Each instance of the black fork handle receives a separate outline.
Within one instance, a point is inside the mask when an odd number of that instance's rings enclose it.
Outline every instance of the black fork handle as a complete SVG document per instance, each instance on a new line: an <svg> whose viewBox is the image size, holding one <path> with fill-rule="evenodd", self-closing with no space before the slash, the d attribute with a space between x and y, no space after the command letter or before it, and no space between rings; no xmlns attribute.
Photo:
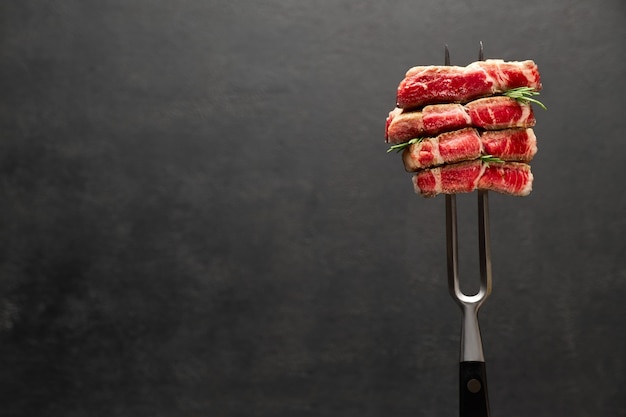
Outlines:
<svg viewBox="0 0 626 417"><path fill-rule="evenodd" d="M460 362L460 417L490 417L490 411L488 395L486 372L485 362L470 361L472 362Z"/></svg>

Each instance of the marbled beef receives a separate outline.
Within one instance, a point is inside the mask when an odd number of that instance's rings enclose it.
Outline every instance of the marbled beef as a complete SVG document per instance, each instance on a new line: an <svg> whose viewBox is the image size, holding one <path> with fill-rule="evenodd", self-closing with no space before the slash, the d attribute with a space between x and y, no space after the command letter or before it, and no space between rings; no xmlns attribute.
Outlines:
<svg viewBox="0 0 626 417"><path fill-rule="evenodd" d="M405 109L418 108L428 104L439 103L465 103L477 98L489 96L520 87L529 87L539 91L541 87L540 76L536 65L532 60L507 62L493 59L475 62L465 67L453 66L417 66L408 70L397 90L397 107Z"/></svg>
<svg viewBox="0 0 626 417"><path fill-rule="evenodd" d="M403 161L406 171L413 172L429 167L466 160L472 160L477 158L481 155L482 149L482 145L480 137L476 129L470 128L465 128L459 130L443 133L435 137L427 138L404 149L402 156Z"/></svg>
<svg viewBox="0 0 626 417"><path fill-rule="evenodd" d="M528 128L526 129L507 129L495 131L486 131L481 133L481 140L484 154L494 156L506 161L530 162L537 152L537 141L533 129Z"/></svg>
<svg viewBox="0 0 626 417"><path fill-rule="evenodd" d="M527 162L531 161L537 151L536 138L532 129L507 129L496 131L486 131L479 133L475 128L466 128L443 133L435 137L427 138L406 147L403 152L402 157L406 171L413 172L423 169L440 165L453 163L461 161L477 159L482 155L491 155L505 161L512 161Z"/></svg>
<svg viewBox="0 0 626 417"><path fill-rule="evenodd" d="M478 160L473 160L424 170L417 173L412 179L415 192L425 197L433 197L441 193L448 194L467 193L479 189L487 190L515 196L527 196L532 190L533 175L528 164L515 162L495 163L489 163Z"/></svg>
<svg viewBox="0 0 626 417"><path fill-rule="evenodd" d="M450 131L466 127L476 127L489 130L505 129L515 127L524 128L534 126L536 122L532 108L529 103L521 103L517 100L503 96L493 96L472 101L464 106L459 104L443 104L429 105L418 111L408 111L398 108L390 112L386 122L385 141L393 144L402 143L412 139L427 136L433 136L443 132Z"/></svg>
<svg viewBox="0 0 626 417"><path fill-rule="evenodd" d="M465 105L465 110L467 111L472 122L472 126L488 130L494 130L518 127L530 127L535 126L536 122L532 108L528 102L522 103L515 99L503 96L495 96L478 99L470 102Z"/></svg>

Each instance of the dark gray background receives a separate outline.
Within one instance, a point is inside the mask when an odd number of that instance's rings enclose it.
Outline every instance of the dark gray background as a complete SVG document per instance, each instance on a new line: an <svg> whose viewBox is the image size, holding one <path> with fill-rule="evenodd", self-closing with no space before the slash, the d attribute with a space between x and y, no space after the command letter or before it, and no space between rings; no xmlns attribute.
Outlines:
<svg viewBox="0 0 626 417"><path fill-rule="evenodd" d="M476 59L479 40L484 41L487 57L511 60L535 59L541 70L547 111L537 110L539 152L533 163L534 191L527 199L491 195L494 292L480 313L494 416L626 416L626 353L625 168L625 5L624 1L369 1L33 0L0 3L0 416L457 416L457 371L460 313L448 295L446 283L443 197L427 200L415 195L397 154L387 154L383 138L385 116L393 107L397 85L410 65L443 63L443 44L449 44L454 64L465 65ZM476 280L475 195L459 197L463 278Z"/></svg>

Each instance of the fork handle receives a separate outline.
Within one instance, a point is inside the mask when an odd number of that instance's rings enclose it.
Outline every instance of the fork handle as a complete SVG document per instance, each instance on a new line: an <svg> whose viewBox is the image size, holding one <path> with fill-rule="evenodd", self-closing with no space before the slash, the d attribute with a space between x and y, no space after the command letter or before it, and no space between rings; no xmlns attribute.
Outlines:
<svg viewBox="0 0 626 417"><path fill-rule="evenodd" d="M487 385L485 362L468 361L466 362L460 362L460 417L490 417L490 412Z"/></svg>

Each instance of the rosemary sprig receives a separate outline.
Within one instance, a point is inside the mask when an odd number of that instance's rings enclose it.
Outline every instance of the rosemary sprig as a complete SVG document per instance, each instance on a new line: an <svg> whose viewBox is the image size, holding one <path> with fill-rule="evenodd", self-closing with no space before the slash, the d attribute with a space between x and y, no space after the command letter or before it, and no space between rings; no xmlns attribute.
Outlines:
<svg viewBox="0 0 626 417"><path fill-rule="evenodd" d="M505 161L497 157L487 154L489 155L483 155L478 158L482 160L481 161L488 163L504 163Z"/></svg>
<svg viewBox="0 0 626 417"><path fill-rule="evenodd" d="M413 144L421 142L424 138L415 138L406 142L394 145L391 146L387 151L387 153L394 151L397 153L402 151L407 147Z"/></svg>
<svg viewBox="0 0 626 417"><path fill-rule="evenodd" d="M506 91L504 95L508 97L513 98L523 103L530 102L537 104L545 110L547 110L546 106L538 100L531 97L536 96L540 94L539 92L530 87L521 87Z"/></svg>

